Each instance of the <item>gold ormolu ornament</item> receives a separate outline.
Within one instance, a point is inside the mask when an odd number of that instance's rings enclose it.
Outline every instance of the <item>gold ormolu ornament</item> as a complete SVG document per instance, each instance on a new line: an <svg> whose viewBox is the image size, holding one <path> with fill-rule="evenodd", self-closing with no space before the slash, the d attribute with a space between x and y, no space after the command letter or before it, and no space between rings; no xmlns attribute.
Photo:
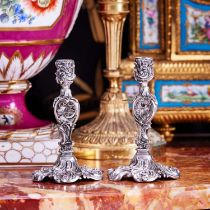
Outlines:
<svg viewBox="0 0 210 210"><path fill-rule="evenodd" d="M133 157L135 150L135 144L134 140L137 133L137 128L129 109L126 95L122 93L120 85L121 73L119 66L121 59L121 45L123 28L124 22L129 11L129 1L125 0L99 0L99 11L101 15L105 30L106 42L106 64L107 68L105 71L105 77L110 81L110 86L101 98L100 111L98 117L90 123L74 131L73 136L75 143L74 147L75 153L78 158L93 159L127 159Z"/></svg>

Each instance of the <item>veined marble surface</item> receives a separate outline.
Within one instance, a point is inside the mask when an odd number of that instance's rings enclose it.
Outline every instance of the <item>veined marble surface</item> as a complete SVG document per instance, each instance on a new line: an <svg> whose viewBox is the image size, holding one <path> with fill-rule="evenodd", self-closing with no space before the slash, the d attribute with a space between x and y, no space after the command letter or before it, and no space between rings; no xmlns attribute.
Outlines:
<svg viewBox="0 0 210 210"><path fill-rule="evenodd" d="M166 181L160 180L153 183L136 183L132 181L112 182L107 180L107 174L105 172L103 181L96 182L92 181L85 181L67 185L59 184L55 184L47 182L43 183L35 183L31 181L31 172L39 167L28 167L17 168L11 167L0 167L0 209L4 210L90 210L142 210L147 209L168 210L172 209L176 210L181 209L210 209L210 147L187 147L167 147L165 156L158 160L168 165L175 166L179 168L181 172L181 178L178 180L168 180ZM108 168L122 164L126 162L103 160L105 161L78 161L82 164L89 166L102 167L104 171Z"/></svg>

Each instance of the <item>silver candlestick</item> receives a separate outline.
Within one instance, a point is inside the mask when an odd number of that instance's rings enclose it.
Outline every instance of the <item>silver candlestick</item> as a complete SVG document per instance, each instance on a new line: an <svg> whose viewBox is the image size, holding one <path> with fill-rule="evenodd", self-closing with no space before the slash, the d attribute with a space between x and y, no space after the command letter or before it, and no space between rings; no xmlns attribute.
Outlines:
<svg viewBox="0 0 210 210"><path fill-rule="evenodd" d="M58 123L58 128L60 133L61 139L60 144L59 142L60 148L58 158L54 166L50 167L46 167L33 173L33 181L42 181L46 178L52 179L58 183L71 183L83 178L85 179L102 180L102 171L98 169L93 169L85 167L80 167L77 162L77 160L73 154L72 145L72 141L71 136L79 116L80 108L79 103L77 99L73 98L71 93L70 86L75 78L75 65L73 60L57 60L55 64L57 68L56 76L56 80L58 84L60 84L62 88L59 96L55 99L53 104L55 117Z"/></svg>
<svg viewBox="0 0 210 210"><path fill-rule="evenodd" d="M158 106L156 98L149 92L148 82L153 79L154 75L153 64L153 60L150 58L146 58L139 57L135 59L134 77L136 81L138 81L140 85L140 89L139 93L135 98L133 104L133 113L134 117L139 129L137 139L136 138L137 151L129 166L122 166L115 169L109 169L108 172L109 179L115 181L121 180L123 177L128 178L133 177L134 180L138 182L151 182L157 179L164 178L170 178L175 179L179 178L180 174L179 170L177 168L165 166L155 162L149 152L148 130L151 126L151 121L155 114Z"/></svg>

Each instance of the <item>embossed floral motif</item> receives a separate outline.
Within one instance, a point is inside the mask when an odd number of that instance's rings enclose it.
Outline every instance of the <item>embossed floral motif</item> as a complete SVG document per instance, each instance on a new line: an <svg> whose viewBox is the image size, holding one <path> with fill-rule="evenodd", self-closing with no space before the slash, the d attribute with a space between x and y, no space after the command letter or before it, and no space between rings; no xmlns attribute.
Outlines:
<svg viewBox="0 0 210 210"><path fill-rule="evenodd" d="M108 175L110 180L114 181L118 181L124 178L133 178L137 182L151 182L161 178L170 178L175 179L179 178L180 173L178 169L173 167L169 167L158 163L153 160L153 158L149 152L149 142L148 131L151 127L151 121L157 110L158 105L155 96L151 94L149 90L148 83L154 76L153 64L153 60L150 58L138 57L135 59L135 63L134 76L135 80L139 82L140 87L139 94L135 98L133 102L133 115L139 129L137 138L136 139L137 151L133 158L129 166L121 166L117 168L113 169L114 168L108 169Z"/></svg>
<svg viewBox="0 0 210 210"><path fill-rule="evenodd" d="M13 24L19 23L26 22L29 24L31 24L35 18L35 16L33 16L30 14L26 13L24 8L23 7L20 3L20 0L1 0L0 3L0 22L3 23L11 22Z"/></svg>
<svg viewBox="0 0 210 210"><path fill-rule="evenodd" d="M79 167L77 160L73 154L72 147L72 139L71 135L79 116L79 103L76 99L72 97L70 86L75 78L75 64L73 60L65 59L62 60L57 60L55 64L57 69L56 75L56 79L57 83L61 85L60 96L56 97L53 104L55 117L58 124L57 125L60 132L60 136L61 140L59 144L60 146L58 158L53 166L47 168L45 167L33 173L33 181L42 181L46 178L49 178L53 180L58 183L72 183L83 178L84 179L102 180L102 171L98 169L94 168L88 168L85 166Z"/></svg>

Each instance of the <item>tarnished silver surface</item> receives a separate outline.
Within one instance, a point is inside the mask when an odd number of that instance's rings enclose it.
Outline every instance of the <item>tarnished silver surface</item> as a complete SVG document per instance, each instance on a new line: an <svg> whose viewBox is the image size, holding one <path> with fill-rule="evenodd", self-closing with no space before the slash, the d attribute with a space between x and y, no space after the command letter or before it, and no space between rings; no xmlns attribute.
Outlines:
<svg viewBox="0 0 210 210"><path fill-rule="evenodd" d="M73 98L71 93L70 86L75 78L75 65L73 60L58 60L55 64L57 68L56 76L56 80L58 84L60 84L62 88L59 97L55 98L53 106L54 108L54 114L58 124L58 128L60 132L61 140L59 144L60 148L58 158L54 166L52 167L45 167L40 170L33 173L33 181L42 181L46 178L52 179L58 183L71 183L83 178L85 179L102 180L102 171L98 169L93 169L85 167L80 167L77 162L77 160L73 154L72 147L72 141L71 136L79 116L80 109L78 99Z"/></svg>
<svg viewBox="0 0 210 210"><path fill-rule="evenodd" d="M135 181L140 182L151 182L157 179L164 178L170 178L175 179L179 178L180 174L179 170L177 168L165 166L155 162L149 152L149 148L148 129L151 128L151 121L155 114L158 106L156 98L149 92L148 82L153 79L154 75L153 64L153 60L150 58L137 57L135 60L134 76L137 82L138 81L140 85L140 89L139 93L135 98L133 104L133 114L136 122L139 128L139 132L136 141L137 147L137 151L129 166L122 166L115 169L109 169L108 172L109 179L115 181L121 180L123 177L128 178L132 177Z"/></svg>

